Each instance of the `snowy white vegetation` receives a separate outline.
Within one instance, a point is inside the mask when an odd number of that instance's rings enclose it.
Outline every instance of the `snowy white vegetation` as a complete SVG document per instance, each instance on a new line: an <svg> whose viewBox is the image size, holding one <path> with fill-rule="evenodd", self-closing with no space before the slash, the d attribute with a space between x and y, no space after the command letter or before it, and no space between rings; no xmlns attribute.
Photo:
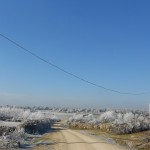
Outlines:
<svg viewBox="0 0 150 150"><path fill-rule="evenodd" d="M11 107L6 106L8 107L0 107L0 147L6 148L7 149L20 147L24 142L26 133L33 134L42 134L46 132L50 129L51 125L54 121L58 121L58 118L48 112L45 113L44 111L40 110L34 110L26 108Z"/></svg>
<svg viewBox="0 0 150 150"><path fill-rule="evenodd" d="M22 132L23 133L16 131L13 132L9 134L5 135L4 135L0 137L1 145L2 143L1 147L6 149L15 148L21 147L21 144L22 146L25 142L26 135Z"/></svg>
<svg viewBox="0 0 150 150"><path fill-rule="evenodd" d="M107 111L100 114L99 117L95 116L91 114L87 115L79 114L75 114L71 117L69 118L68 123L69 125L73 124L73 125L78 127L79 126L84 128L95 128L95 127L99 129L102 128L110 128L105 130L108 130L120 134L137 132L140 131L150 130L150 120L148 116L142 113L141 114L139 113L127 112L123 113L112 111ZM107 126L102 126L102 124L107 124ZM77 124L78 123L80 124ZM89 124L89 127L88 126Z"/></svg>
<svg viewBox="0 0 150 150"><path fill-rule="evenodd" d="M14 107L1 107L0 110L0 120L18 121L34 120L38 120L50 118L51 117L50 114L47 113L45 114L40 111L37 111L33 112L29 109L18 108Z"/></svg>
<svg viewBox="0 0 150 150"><path fill-rule="evenodd" d="M108 111L106 112L101 114L99 118L99 120L101 123L105 122L103 123L107 122L111 122L115 120L116 118L117 120L117 113L116 113L113 111Z"/></svg>

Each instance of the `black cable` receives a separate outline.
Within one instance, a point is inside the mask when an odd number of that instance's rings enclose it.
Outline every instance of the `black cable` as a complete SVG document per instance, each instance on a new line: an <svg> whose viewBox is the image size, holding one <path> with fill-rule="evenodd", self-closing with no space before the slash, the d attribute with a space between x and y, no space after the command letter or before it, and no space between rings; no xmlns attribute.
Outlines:
<svg viewBox="0 0 150 150"><path fill-rule="evenodd" d="M34 53L27 49L22 46L14 41L10 39L4 35L0 33L0 36L12 43L24 51L35 57L40 60L57 69L69 75L82 81L97 87L105 90L121 94L136 95L150 94L150 92L132 93L130 92L123 92L116 90L108 88L92 82L78 76L58 66L54 64L49 61L48 61Z"/></svg>

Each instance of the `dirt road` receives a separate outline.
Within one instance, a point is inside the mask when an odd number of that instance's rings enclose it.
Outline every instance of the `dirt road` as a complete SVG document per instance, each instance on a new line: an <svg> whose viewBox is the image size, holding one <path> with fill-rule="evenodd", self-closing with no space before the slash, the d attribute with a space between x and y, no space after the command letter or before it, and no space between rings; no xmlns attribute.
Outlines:
<svg viewBox="0 0 150 150"><path fill-rule="evenodd" d="M47 140L50 140L54 142L53 144L49 146L49 148L47 146L47 150L50 149L55 150L128 150L125 148L120 146L107 143L105 141L89 136L83 134L77 131L69 129L64 129L59 126L61 125L55 125L55 131L52 133L47 134L44 138ZM46 150L46 147L43 147L41 148Z"/></svg>

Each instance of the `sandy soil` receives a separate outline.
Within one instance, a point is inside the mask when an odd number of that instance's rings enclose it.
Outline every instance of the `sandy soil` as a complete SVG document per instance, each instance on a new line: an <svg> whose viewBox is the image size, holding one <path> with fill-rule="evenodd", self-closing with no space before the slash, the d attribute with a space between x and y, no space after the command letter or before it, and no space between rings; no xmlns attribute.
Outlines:
<svg viewBox="0 0 150 150"><path fill-rule="evenodd" d="M49 140L55 142L51 145L43 146L41 148L44 149L50 150L48 149L55 150L128 150L125 148L120 146L107 143L106 142L96 138L89 136L83 134L78 132L78 131L67 129L63 129L60 124L56 124L58 125L55 125L54 130L53 132L46 135L43 138L47 141ZM40 150L40 148L41 147L37 148Z"/></svg>

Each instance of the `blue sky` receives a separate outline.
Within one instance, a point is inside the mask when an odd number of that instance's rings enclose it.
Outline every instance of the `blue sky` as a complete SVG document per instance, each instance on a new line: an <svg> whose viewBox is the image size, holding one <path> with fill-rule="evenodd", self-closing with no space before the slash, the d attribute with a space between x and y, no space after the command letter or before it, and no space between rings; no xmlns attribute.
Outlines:
<svg viewBox="0 0 150 150"><path fill-rule="evenodd" d="M82 0L78 1L68 0L63 1L45 0L28 0L24 1L16 0L0 0L0 32L35 53L70 72L88 80L106 87L125 92L150 92L150 58L150 27L150 2L147 0L143 1L137 0L128 0L124 1L116 0L105 0L101 1L97 0ZM127 95L121 95L100 89L71 77L56 69L45 64L33 57L22 51L17 47L0 37L0 99L1 105L11 104L12 105L27 105L31 106L35 105L54 106L89 107L106 108L120 108L147 109L150 97L150 94L137 96Z"/></svg>

